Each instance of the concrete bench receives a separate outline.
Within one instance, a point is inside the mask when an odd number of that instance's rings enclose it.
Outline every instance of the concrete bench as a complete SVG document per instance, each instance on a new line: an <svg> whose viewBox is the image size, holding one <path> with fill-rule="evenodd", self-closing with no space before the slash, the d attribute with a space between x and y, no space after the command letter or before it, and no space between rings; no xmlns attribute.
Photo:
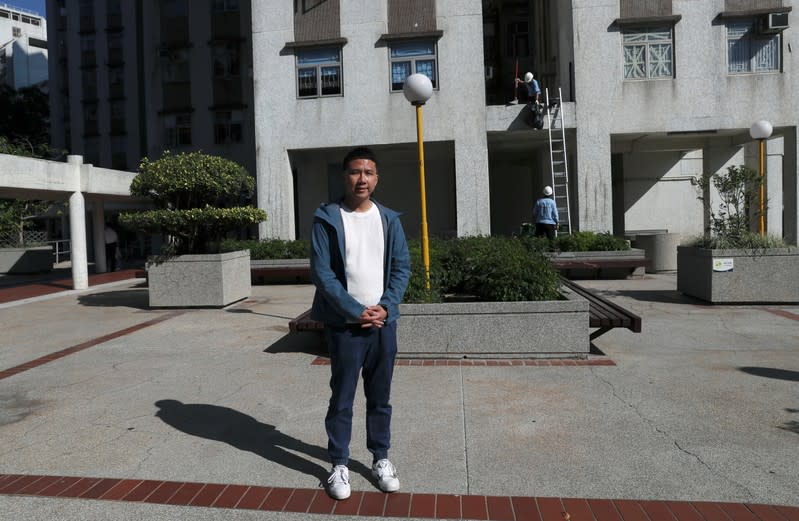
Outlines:
<svg viewBox="0 0 799 521"><path fill-rule="evenodd" d="M613 328L626 328L635 333L641 333L641 318L630 311L565 278L561 277L562 284L589 301L589 327L598 328L589 335L592 341Z"/></svg>

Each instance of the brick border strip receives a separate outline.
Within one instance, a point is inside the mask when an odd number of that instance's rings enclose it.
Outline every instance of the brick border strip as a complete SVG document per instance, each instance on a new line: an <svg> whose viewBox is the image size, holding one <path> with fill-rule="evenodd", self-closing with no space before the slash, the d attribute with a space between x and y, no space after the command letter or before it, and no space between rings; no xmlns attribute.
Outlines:
<svg viewBox="0 0 799 521"><path fill-rule="evenodd" d="M477 366L482 367L509 367L513 366L536 367L616 366L615 361L608 359L458 359L438 358L434 359L422 358L397 358L394 366L401 367L411 366L413 367L448 366L471 367ZM330 364L330 358L318 356L310 364L326 366Z"/></svg>
<svg viewBox="0 0 799 521"><path fill-rule="evenodd" d="M159 323L183 314L183 311L168 312L161 316L90 340L35 359L19 365L0 371L0 380L2 380L61 358L84 350L99 344L118 338Z"/></svg>
<svg viewBox="0 0 799 521"><path fill-rule="evenodd" d="M0 474L0 495L8 495L117 501L184 506L336 515L442 519L467 519L509 521L562 521L572 517L577 521L799 521L799 507L759 504L700 502L528 497L407 493L384 494L372 491L355 491L348 500L336 501L329 498L323 489L282 488L265 486L109 478L6 474Z"/></svg>

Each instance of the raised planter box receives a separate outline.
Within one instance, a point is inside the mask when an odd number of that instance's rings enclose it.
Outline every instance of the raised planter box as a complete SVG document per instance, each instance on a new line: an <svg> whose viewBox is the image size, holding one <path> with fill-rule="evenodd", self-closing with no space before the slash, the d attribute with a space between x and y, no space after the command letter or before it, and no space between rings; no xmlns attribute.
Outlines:
<svg viewBox="0 0 799 521"><path fill-rule="evenodd" d="M37 273L51 271L53 266L53 261L52 246L43 246L39 247L19 248L0 248L0 273L16 274Z"/></svg>
<svg viewBox="0 0 799 521"><path fill-rule="evenodd" d="M398 349L400 354L413 354L418 356L455 357L470 356L474 357L567 356L588 356L590 347L589 336L589 302L564 287L563 294L566 300L529 302L486 302L464 303L401 304L398 334Z"/></svg>
<svg viewBox="0 0 799 521"><path fill-rule="evenodd" d="M680 246L678 252L677 290L684 294L714 303L756 303L799 302L799 251L796 247L759 250L713 250L701 248Z"/></svg>
<svg viewBox="0 0 799 521"><path fill-rule="evenodd" d="M223 307L237 301L247 298L251 295L250 268L250 254L249 250L218 254L184 255L171 257L161 263L152 258L147 264L149 295L149 306L154 307Z"/></svg>
<svg viewBox="0 0 799 521"><path fill-rule="evenodd" d="M631 277L635 278L643 276L648 262L644 250L634 248L629 250L615 251L560 252L556 253L546 253L550 258L555 268L568 278L586 278L621 279Z"/></svg>

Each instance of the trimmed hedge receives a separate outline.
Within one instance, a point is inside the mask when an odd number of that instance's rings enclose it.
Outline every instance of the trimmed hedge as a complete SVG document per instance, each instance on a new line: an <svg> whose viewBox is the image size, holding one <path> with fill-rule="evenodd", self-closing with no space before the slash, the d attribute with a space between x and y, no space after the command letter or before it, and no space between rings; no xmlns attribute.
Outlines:
<svg viewBox="0 0 799 521"><path fill-rule="evenodd" d="M530 233L526 233L521 237L530 251L549 252L573 252L596 251L623 251L631 249L628 242L607 232L602 233L598 233L587 231L578 231L571 234L560 235L550 242L547 238L536 237Z"/></svg>
<svg viewBox="0 0 799 521"><path fill-rule="evenodd" d="M531 301L560 299L560 283L558 273L552 266L548 258L539 251L530 251L524 241L515 238L501 237L467 237L447 240L430 239L430 268L431 290L425 290L424 268L421 259L421 248L417 240L411 243L412 276L403 301L410 303L441 302L448 295L470 296L480 301Z"/></svg>
<svg viewBox="0 0 799 521"><path fill-rule="evenodd" d="M222 238L226 232L262 222L268 217L263 210L247 205L253 193L255 181L241 165L221 157L194 152L176 154L166 151L159 160L151 161L146 157L141 160L138 174L131 184L131 195L152 198L157 210L120 214L120 224L129 229L146 233L160 233L167 237L169 253L182 254L193 254L217 251Z"/></svg>
<svg viewBox="0 0 799 521"><path fill-rule="evenodd" d="M304 259L309 257L310 251L310 241L306 240L291 240L269 239L259 241L257 240L232 240L228 239L223 241L220 247L221 252L228 252L249 249L252 260L287 259Z"/></svg>

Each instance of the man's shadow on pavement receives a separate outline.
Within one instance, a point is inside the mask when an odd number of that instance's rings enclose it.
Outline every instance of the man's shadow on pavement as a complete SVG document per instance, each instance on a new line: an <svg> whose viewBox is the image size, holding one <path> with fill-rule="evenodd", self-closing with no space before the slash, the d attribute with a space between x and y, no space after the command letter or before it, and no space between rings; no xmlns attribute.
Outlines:
<svg viewBox="0 0 799 521"><path fill-rule="evenodd" d="M206 404L185 404L177 400L165 399L154 403L160 409L155 415L168 425L188 434L207 439L226 443L238 449L248 451L293 470L317 477L323 485L328 478L329 470L289 451L301 452L312 458L324 461L328 459L327 451L321 447L309 444L283 433L274 426L260 422L250 416L230 408ZM371 470L362 463L350 460L349 469L360 474L371 482Z"/></svg>

